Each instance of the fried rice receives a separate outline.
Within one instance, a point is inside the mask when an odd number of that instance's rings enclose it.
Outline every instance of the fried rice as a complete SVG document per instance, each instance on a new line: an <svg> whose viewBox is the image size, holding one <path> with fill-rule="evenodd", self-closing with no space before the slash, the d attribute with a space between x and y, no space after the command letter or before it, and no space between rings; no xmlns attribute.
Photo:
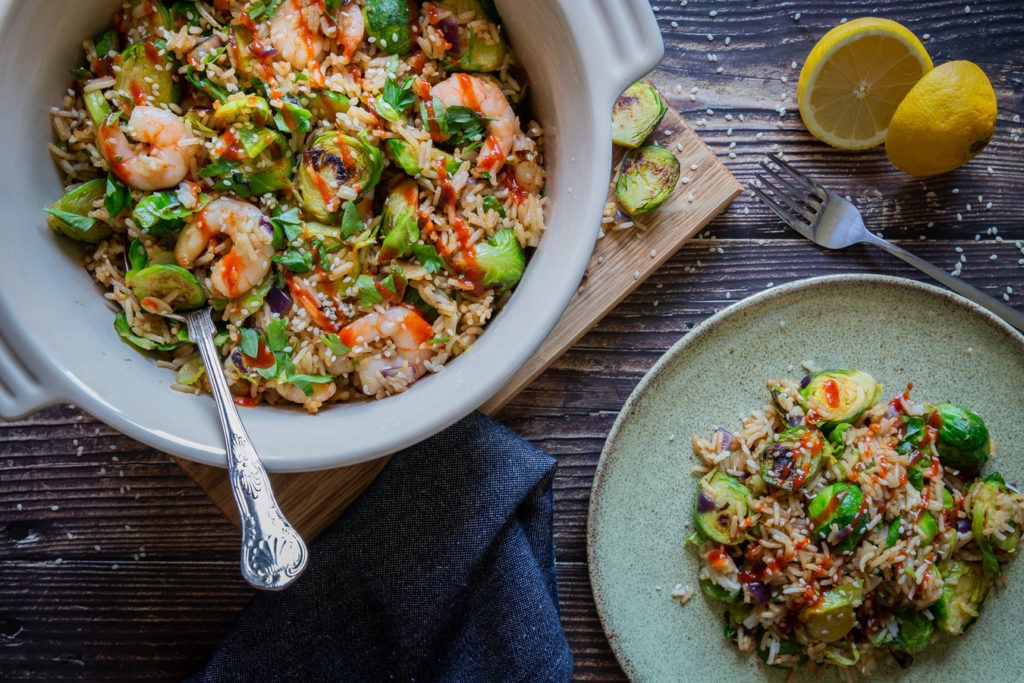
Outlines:
<svg viewBox="0 0 1024 683"><path fill-rule="evenodd" d="M175 388L190 393L208 389L201 361L180 324L159 314L209 301L220 330L217 339L227 378L239 405L298 403L314 414L325 404L392 396L470 348L505 301L544 232L544 134L525 106L527 78L509 48L490 0L449 0L418 4L395 0L133 0L122 3L109 30L83 42L85 58L63 100L51 112L56 139L49 149L70 194L97 187L85 206L59 201L50 208L50 225L89 246L83 262L115 309L117 334L177 373ZM202 288L191 299L159 278L182 266ZM193 282L177 271L174 282Z"/></svg>
<svg viewBox="0 0 1024 683"><path fill-rule="evenodd" d="M694 512L696 529L687 540L700 556L700 586L712 602L725 605L725 634L742 652L756 651L768 665L793 669L837 667L844 681L868 673L891 657L904 669L941 636L959 635L977 618L993 586L999 586L1001 565L1015 553L1024 519L1024 497L998 474L982 476L981 469L994 450L982 418L958 406L920 403L910 398L911 385L891 400L880 400L882 387L865 373L827 370L807 377L800 383L785 379L767 382L771 402L747 418L737 432L718 427L710 437L693 436L693 449L702 462L694 470L702 476ZM864 379L860 389L838 386L853 373ZM849 410L848 397L859 395L864 404Z"/></svg>

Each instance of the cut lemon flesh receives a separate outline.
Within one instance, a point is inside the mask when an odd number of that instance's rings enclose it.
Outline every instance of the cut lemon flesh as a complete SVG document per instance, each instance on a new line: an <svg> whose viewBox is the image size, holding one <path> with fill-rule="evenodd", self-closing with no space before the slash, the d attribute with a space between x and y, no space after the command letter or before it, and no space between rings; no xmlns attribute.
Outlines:
<svg viewBox="0 0 1024 683"><path fill-rule="evenodd" d="M920 41L906 28L894 21L871 17L865 17L842 24L827 32L810 52L801 72L797 92L800 114L807 128L815 137L835 147L852 150L865 149L879 145L884 141L889 123L900 102L917 81L932 68L932 62Z"/></svg>

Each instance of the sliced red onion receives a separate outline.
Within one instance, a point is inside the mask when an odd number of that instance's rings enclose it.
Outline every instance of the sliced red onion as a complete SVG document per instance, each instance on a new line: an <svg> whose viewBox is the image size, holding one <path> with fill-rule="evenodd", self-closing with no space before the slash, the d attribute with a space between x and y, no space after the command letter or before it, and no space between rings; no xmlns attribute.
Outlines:
<svg viewBox="0 0 1024 683"><path fill-rule="evenodd" d="M800 385L799 385L801 389L806 388L806 386L810 383L811 379L811 375L807 375L802 378Z"/></svg>
<svg viewBox="0 0 1024 683"><path fill-rule="evenodd" d="M752 582L745 585L750 595L758 605L763 605L770 601L771 597L771 590L767 585L761 582Z"/></svg>
<svg viewBox="0 0 1024 683"><path fill-rule="evenodd" d="M278 50L273 47L264 45L264 44L258 41L253 41L249 46L249 51L258 58L264 59L273 57L278 54Z"/></svg>
<svg viewBox="0 0 1024 683"><path fill-rule="evenodd" d="M237 347L231 353L230 358L237 369L245 376L255 376L255 370L250 367L245 357Z"/></svg>
<svg viewBox="0 0 1024 683"><path fill-rule="evenodd" d="M274 234L274 228L272 223L265 217L261 217L260 224L263 229L266 230L268 235L273 236Z"/></svg>
<svg viewBox="0 0 1024 683"><path fill-rule="evenodd" d="M266 298L267 302L270 306L272 311L279 315L283 315L291 308L293 301L289 292L285 290L273 287L268 292Z"/></svg>
<svg viewBox="0 0 1024 683"><path fill-rule="evenodd" d="M852 534L853 530L853 525L847 525L842 528L835 534L834 541L839 542L846 539Z"/></svg>
<svg viewBox="0 0 1024 683"><path fill-rule="evenodd" d="M730 432L723 428L717 426L716 431L722 435L722 450L728 450L730 445L732 441L733 436Z"/></svg>
<svg viewBox="0 0 1024 683"><path fill-rule="evenodd" d="M967 519L957 519L954 524L957 531L961 533L965 533L971 530L972 526L971 521Z"/></svg>
<svg viewBox="0 0 1024 683"><path fill-rule="evenodd" d="M889 418L895 417L900 414L899 410L897 409L895 405L890 404L885 416Z"/></svg>
<svg viewBox="0 0 1024 683"><path fill-rule="evenodd" d="M451 45L450 52L454 55L461 55L461 48L458 29L458 24L454 17L448 17L438 22L437 26L442 35L447 43Z"/></svg>
<svg viewBox="0 0 1024 683"><path fill-rule="evenodd" d="M698 512L709 512L717 508L715 504L702 490L697 497L697 508Z"/></svg>

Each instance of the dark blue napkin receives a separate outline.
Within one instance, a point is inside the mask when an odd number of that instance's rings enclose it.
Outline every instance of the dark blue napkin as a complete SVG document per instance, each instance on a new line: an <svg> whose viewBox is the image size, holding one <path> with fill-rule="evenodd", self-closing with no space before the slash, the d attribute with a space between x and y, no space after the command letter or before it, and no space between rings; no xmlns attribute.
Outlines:
<svg viewBox="0 0 1024 683"><path fill-rule="evenodd" d="M492 420L476 412L437 435L395 455L369 489L312 545L310 562L304 575L284 592L258 594L231 627L203 671L192 681L413 681L532 682L565 681L571 677L572 657L559 621L552 532L552 479L556 461Z"/></svg>

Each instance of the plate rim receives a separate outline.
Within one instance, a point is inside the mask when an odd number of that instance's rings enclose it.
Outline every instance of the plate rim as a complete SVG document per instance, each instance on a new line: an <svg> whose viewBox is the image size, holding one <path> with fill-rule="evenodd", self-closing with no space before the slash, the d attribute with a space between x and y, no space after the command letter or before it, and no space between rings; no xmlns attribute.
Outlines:
<svg viewBox="0 0 1024 683"><path fill-rule="evenodd" d="M699 323L670 346L645 373L624 402L606 438L596 466L590 491L586 531L588 577L595 606L602 628L617 662L630 680L635 680L639 674L621 650L618 635L611 628L603 600L603 589L598 579L595 560L596 518L603 505L599 491L604 481L610 458L610 446L615 440L649 386L668 364L672 362L687 348L695 344L720 324L766 301L789 297L808 290L849 283L854 284L889 285L911 289L944 299L948 302L966 309L1024 348L1024 336L1005 321L983 307L956 293L933 284L899 276L879 274L856 273L817 276L795 280L751 295L716 312Z"/></svg>

